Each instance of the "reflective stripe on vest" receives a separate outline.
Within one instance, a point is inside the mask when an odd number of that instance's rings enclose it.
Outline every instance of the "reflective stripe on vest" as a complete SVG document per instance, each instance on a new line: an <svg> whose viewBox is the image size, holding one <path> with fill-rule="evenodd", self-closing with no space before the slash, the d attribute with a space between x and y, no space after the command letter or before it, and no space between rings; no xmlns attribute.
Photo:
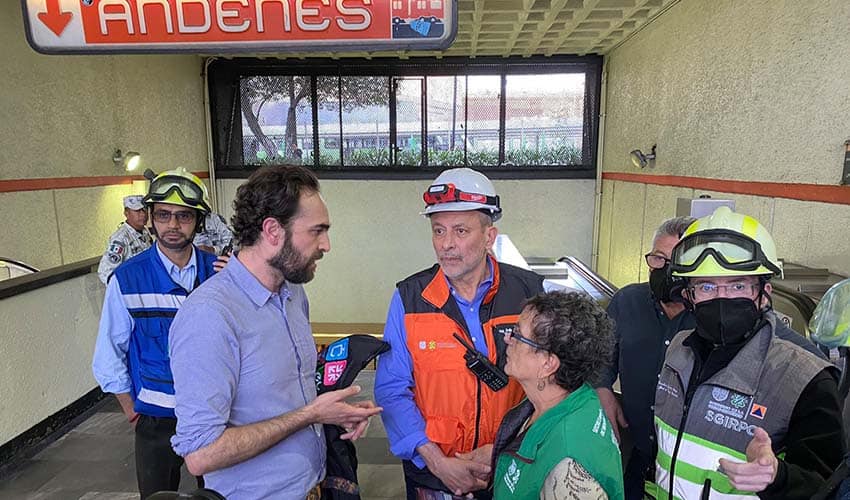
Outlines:
<svg viewBox="0 0 850 500"><path fill-rule="evenodd" d="M769 322L747 342L730 363L696 388L689 402L685 400L695 361L694 351L683 343L692 331L680 332L671 343L660 375L655 398L655 425L658 442L656 482L664 491L662 498L700 499L704 488L710 483L711 498L739 498L752 495L732 489L725 475L717 471L719 457L745 463L745 450L752 438L756 426L763 428L771 438L775 449L782 448L793 409L803 390L816 375L829 365L803 348L775 335L776 323L769 317ZM671 469L674 475L671 493ZM680 441L676 451L676 438Z"/></svg>
<svg viewBox="0 0 850 500"><path fill-rule="evenodd" d="M142 387L137 395L137 399L145 403L165 408L175 409L176 404L176 399L174 395L152 390L144 387Z"/></svg>
<svg viewBox="0 0 850 500"><path fill-rule="evenodd" d="M675 470L674 497L700 499L706 480L710 480L711 498L744 498L755 494L739 491L733 488L726 475L717 470L720 458L738 462L746 462L746 456L738 451L718 445L687 433L682 433ZM655 418L658 449L656 460L656 480L660 486L666 489L669 484L669 473L676 440L676 430L657 417Z"/></svg>
<svg viewBox="0 0 850 500"><path fill-rule="evenodd" d="M145 293L147 294L123 294L123 298L128 310L137 309L172 309L176 312L185 300L187 296L182 296L167 294Z"/></svg>

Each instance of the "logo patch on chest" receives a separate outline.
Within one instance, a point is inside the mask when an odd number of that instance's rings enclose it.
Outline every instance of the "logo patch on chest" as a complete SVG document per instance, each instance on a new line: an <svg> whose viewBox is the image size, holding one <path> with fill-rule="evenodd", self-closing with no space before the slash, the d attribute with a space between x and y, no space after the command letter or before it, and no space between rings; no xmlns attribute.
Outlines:
<svg viewBox="0 0 850 500"><path fill-rule="evenodd" d="M508 468L504 477L505 484L509 490L513 493L520 478L520 474L521 472L517 465L516 461L512 459L511 463Z"/></svg>
<svg viewBox="0 0 850 500"><path fill-rule="evenodd" d="M713 387L711 391L711 397L707 402L704 416L705 420L725 429L753 436L755 426L746 421L751 417L763 419L766 408L753 402L753 397L720 387Z"/></svg>
<svg viewBox="0 0 850 500"><path fill-rule="evenodd" d="M707 402L708 409L718 413L727 415L736 419L742 420L746 418L747 412L751 399L751 397L720 387L714 387L711 392L711 399Z"/></svg>
<svg viewBox="0 0 850 500"><path fill-rule="evenodd" d="M754 403L749 415L762 420L765 418L767 408L765 406Z"/></svg>

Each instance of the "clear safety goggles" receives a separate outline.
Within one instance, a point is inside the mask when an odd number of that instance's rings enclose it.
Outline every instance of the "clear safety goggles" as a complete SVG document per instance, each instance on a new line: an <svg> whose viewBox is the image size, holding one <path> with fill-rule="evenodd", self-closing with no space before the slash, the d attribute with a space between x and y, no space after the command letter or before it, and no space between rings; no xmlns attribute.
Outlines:
<svg viewBox="0 0 850 500"><path fill-rule="evenodd" d="M493 206L499 209L499 195L493 196L477 193L466 192L457 188L453 183L447 184L439 184L430 186L427 191L423 194L423 199L428 206L433 205L452 202L473 202Z"/></svg>
<svg viewBox="0 0 850 500"><path fill-rule="evenodd" d="M681 273L687 273L695 271L710 254L723 268L734 271L754 271L762 265L776 274L780 274L781 270L765 256L759 243L752 239L739 233L722 229L714 229L694 233L684 238L674 247L671 257L671 271Z"/></svg>
<svg viewBox="0 0 850 500"><path fill-rule="evenodd" d="M165 199L175 191L185 203L195 206L204 206L205 204L203 191L201 187L190 180L180 176L163 176L152 181L149 192L148 197L153 201Z"/></svg>

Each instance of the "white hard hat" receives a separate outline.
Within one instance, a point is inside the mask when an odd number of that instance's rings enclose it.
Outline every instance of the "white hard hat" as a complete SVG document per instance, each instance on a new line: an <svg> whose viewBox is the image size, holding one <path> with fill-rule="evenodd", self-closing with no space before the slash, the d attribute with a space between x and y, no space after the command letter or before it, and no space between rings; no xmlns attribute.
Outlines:
<svg viewBox="0 0 850 500"><path fill-rule="evenodd" d="M502 211L500 207L499 198L491 181L483 174L469 168L457 168L444 171L435 179L423 195L426 207L422 215L429 216L434 213L456 211L483 211L489 214L494 222L499 219Z"/></svg>

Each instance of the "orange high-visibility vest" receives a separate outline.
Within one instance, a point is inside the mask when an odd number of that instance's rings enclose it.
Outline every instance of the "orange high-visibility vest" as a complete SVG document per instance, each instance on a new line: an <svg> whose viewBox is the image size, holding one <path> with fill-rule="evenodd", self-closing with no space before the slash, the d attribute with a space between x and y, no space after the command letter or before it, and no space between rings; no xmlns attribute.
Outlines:
<svg viewBox="0 0 850 500"><path fill-rule="evenodd" d="M473 344L456 301L452 299L447 281L439 266L435 265L400 282L398 288L405 312L406 343L413 363L414 399L426 423L425 432L429 440L439 445L445 455L452 457L457 452L465 452L493 442L503 416L522 399L523 392L517 381L511 380L508 386L497 392L493 391L467 368L464 358L465 349L452 335L457 333ZM542 292L542 277L530 271L499 263L490 257L493 269L492 284L482 302L479 315L485 338L490 361L503 369L505 361L504 329L516 326L524 300Z"/></svg>

